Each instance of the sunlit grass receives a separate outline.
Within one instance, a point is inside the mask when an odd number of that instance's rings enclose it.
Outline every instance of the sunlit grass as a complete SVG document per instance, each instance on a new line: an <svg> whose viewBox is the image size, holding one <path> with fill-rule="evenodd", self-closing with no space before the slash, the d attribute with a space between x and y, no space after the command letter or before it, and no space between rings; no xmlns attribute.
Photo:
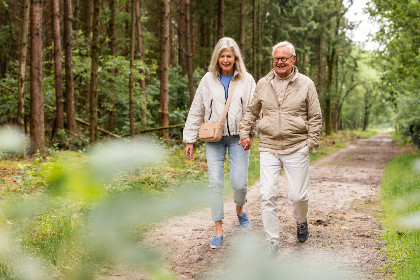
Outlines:
<svg viewBox="0 0 420 280"><path fill-rule="evenodd" d="M386 168L381 190L382 206L384 213L381 221L384 228L383 240L385 245L383 250L387 257L388 261L384 269L384 274L393 279L420 279L420 230L420 219L415 220L407 226L403 227L401 223L404 216L414 218L419 215L420 207L420 202L416 199L413 201L412 197L418 196L420 189L420 171L413 168L414 164L420 160L420 155L408 154L404 154L395 158Z"/></svg>

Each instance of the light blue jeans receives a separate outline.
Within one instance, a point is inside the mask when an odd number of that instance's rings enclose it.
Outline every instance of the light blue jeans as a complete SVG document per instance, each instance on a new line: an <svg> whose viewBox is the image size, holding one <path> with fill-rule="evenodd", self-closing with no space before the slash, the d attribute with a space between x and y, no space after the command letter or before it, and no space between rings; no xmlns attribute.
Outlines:
<svg viewBox="0 0 420 280"><path fill-rule="evenodd" d="M231 186L234 191L234 201L238 206L242 206L247 202L246 198L248 187L248 176L249 150L245 151L241 145L237 145L240 139L238 135L233 136L223 136L219 142L206 142L206 154L209 178L210 205L211 211L211 217L213 221L220 221L224 219L224 206L223 199L224 177L224 164L227 149L230 162L230 178Z"/></svg>

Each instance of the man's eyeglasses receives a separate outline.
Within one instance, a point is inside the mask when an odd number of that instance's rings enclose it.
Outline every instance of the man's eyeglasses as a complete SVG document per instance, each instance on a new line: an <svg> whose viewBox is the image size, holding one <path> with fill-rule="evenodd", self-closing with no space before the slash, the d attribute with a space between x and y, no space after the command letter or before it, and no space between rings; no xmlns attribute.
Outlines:
<svg viewBox="0 0 420 280"><path fill-rule="evenodd" d="M285 62L292 57L294 56L292 55L289 57L273 57L271 60L276 63L280 62L278 61Z"/></svg>

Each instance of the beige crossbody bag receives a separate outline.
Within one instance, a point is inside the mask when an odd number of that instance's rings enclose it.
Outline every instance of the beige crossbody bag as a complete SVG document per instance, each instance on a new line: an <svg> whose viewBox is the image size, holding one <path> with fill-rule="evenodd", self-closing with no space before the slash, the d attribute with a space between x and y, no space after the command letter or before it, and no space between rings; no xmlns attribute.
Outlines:
<svg viewBox="0 0 420 280"><path fill-rule="evenodd" d="M218 122L206 122L202 124L199 130L199 139L205 142L216 142L220 141L222 137L224 124L229 107L236 87L238 80L238 78L234 78L234 81L232 81L232 85L229 89L228 93L228 97L222 116L221 120Z"/></svg>

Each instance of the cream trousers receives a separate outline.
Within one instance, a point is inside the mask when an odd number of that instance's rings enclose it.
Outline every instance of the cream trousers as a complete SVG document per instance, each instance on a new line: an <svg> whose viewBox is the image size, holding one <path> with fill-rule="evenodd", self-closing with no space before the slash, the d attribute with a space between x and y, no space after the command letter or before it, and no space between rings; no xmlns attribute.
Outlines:
<svg viewBox="0 0 420 280"><path fill-rule="evenodd" d="M262 217L264 228L266 232L267 240L279 241L279 224L276 200L278 196L279 178L283 168L286 174L288 189L288 197L292 204L293 208L293 216L299 224L306 221L308 209L309 167L310 156L309 153L309 148L306 146L294 153L289 155L281 155L268 152L260 152L260 171L261 199Z"/></svg>

